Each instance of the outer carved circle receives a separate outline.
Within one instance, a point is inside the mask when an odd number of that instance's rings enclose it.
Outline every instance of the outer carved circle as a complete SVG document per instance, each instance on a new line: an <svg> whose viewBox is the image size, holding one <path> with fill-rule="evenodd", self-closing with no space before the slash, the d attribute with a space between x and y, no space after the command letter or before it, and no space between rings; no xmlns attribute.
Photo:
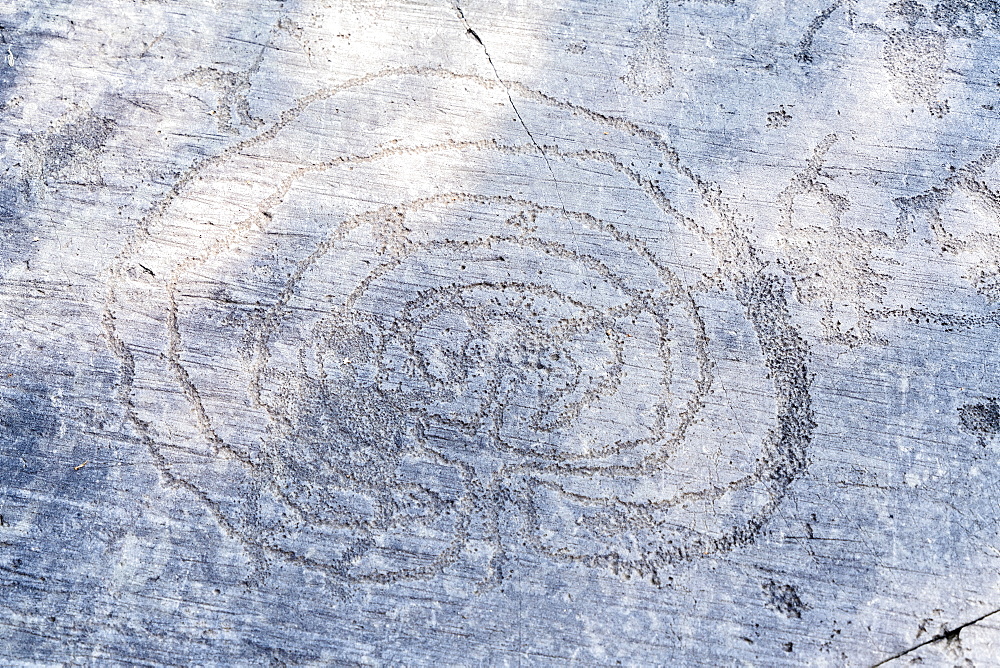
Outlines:
<svg viewBox="0 0 1000 668"><path fill-rule="evenodd" d="M116 269L111 306L113 340L129 371L133 416L166 476L197 494L233 536L269 554L319 568L353 582L430 576L459 561L479 562L491 572L524 545L549 558L654 574L665 565L751 541L804 466L811 423L802 343L789 320L780 281L727 254L737 243L703 224L711 194L652 133L513 85L517 103L565 129L583 149L541 147L487 117L451 136L400 140L411 115L365 117L363 102L372 89L452 102L470 114L507 94L489 82L439 71L407 71L358 81L303 103L273 128L202 167L152 219L147 240L135 243ZM338 123L373 139L310 144L310 133L332 110L351 109Z"/></svg>

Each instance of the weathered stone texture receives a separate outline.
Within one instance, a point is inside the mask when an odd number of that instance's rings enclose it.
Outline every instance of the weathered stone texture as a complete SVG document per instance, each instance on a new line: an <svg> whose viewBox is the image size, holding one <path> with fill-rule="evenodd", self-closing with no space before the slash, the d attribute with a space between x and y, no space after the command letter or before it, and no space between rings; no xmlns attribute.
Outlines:
<svg viewBox="0 0 1000 668"><path fill-rule="evenodd" d="M210 0L73 2L37 0L0 6L0 653L12 665L876 665L1000 665L1000 408L1000 134L1000 4L984 1L778 3L770 0L605 2Z"/></svg>

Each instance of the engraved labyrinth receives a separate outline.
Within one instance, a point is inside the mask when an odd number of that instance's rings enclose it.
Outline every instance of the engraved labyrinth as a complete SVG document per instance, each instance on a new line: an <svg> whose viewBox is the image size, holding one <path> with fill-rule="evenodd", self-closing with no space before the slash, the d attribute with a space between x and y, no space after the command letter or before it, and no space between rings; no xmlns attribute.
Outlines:
<svg viewBox="0 0 1000 668"><path fill-rule="evenodd" d="M663 567L751 542L803 469L811 426L804 344L789 320L783 277L774 275L737 227L720 194L693 174L664 140L652 132L522 87L444 71L411 68L372 75L302 99L266 131L193 168L149 217L113 269L105 327L122 365L129 414L166 479L195 493L229 534L263 555L299 562L348 582L391 582L464 566L496 580L519 553L656 578ZM510 110L511 101L534 130L537 144ZM544 146L542 127L559 140Z"/></svg>

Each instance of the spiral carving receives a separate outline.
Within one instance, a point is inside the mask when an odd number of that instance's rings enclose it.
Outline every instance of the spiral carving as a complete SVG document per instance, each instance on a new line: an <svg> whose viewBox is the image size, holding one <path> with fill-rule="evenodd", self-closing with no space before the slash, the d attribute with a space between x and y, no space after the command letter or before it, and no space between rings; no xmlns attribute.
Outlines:
<svg viewBox="0 0 1000 668"><path fill-rule="evenodd" d="M751 542L805 466L811 423L804 345L790 319L783 277L772 272L737 226L720 193L689 170L663 138L624 119L604 115L523 87L444 71L411 69L380 73L304 99L261 134L193 168L148 218L113 270L106 325L121 361L132 419L166 478L200 498L230 535L266 555L305 564L352 583L432 576L446 568L473 567L494 579L522 552L656 579L665 567ZM556 144L539 144L521 119L539 117L566 136ZM441 120L416 127L405 106L441 111ZM503 109L508 99L522 110L514 120ZM372 110L372 99L398 101Z"/></svg>

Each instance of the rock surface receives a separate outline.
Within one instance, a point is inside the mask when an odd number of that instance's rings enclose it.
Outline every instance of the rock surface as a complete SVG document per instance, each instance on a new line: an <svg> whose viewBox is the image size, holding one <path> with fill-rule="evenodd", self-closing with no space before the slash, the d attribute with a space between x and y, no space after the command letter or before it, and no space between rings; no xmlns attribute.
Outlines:
<svg viewBox="0 0 1000 668"><path fill-rule="evenodd" d="M73 2L32 0L0 5L0 380L0 656L10 665L910 665L1000 665L1000 347L1000 70L1000 6L990 0L794 3L760 0L591 2L210 0Z"/></svg>

